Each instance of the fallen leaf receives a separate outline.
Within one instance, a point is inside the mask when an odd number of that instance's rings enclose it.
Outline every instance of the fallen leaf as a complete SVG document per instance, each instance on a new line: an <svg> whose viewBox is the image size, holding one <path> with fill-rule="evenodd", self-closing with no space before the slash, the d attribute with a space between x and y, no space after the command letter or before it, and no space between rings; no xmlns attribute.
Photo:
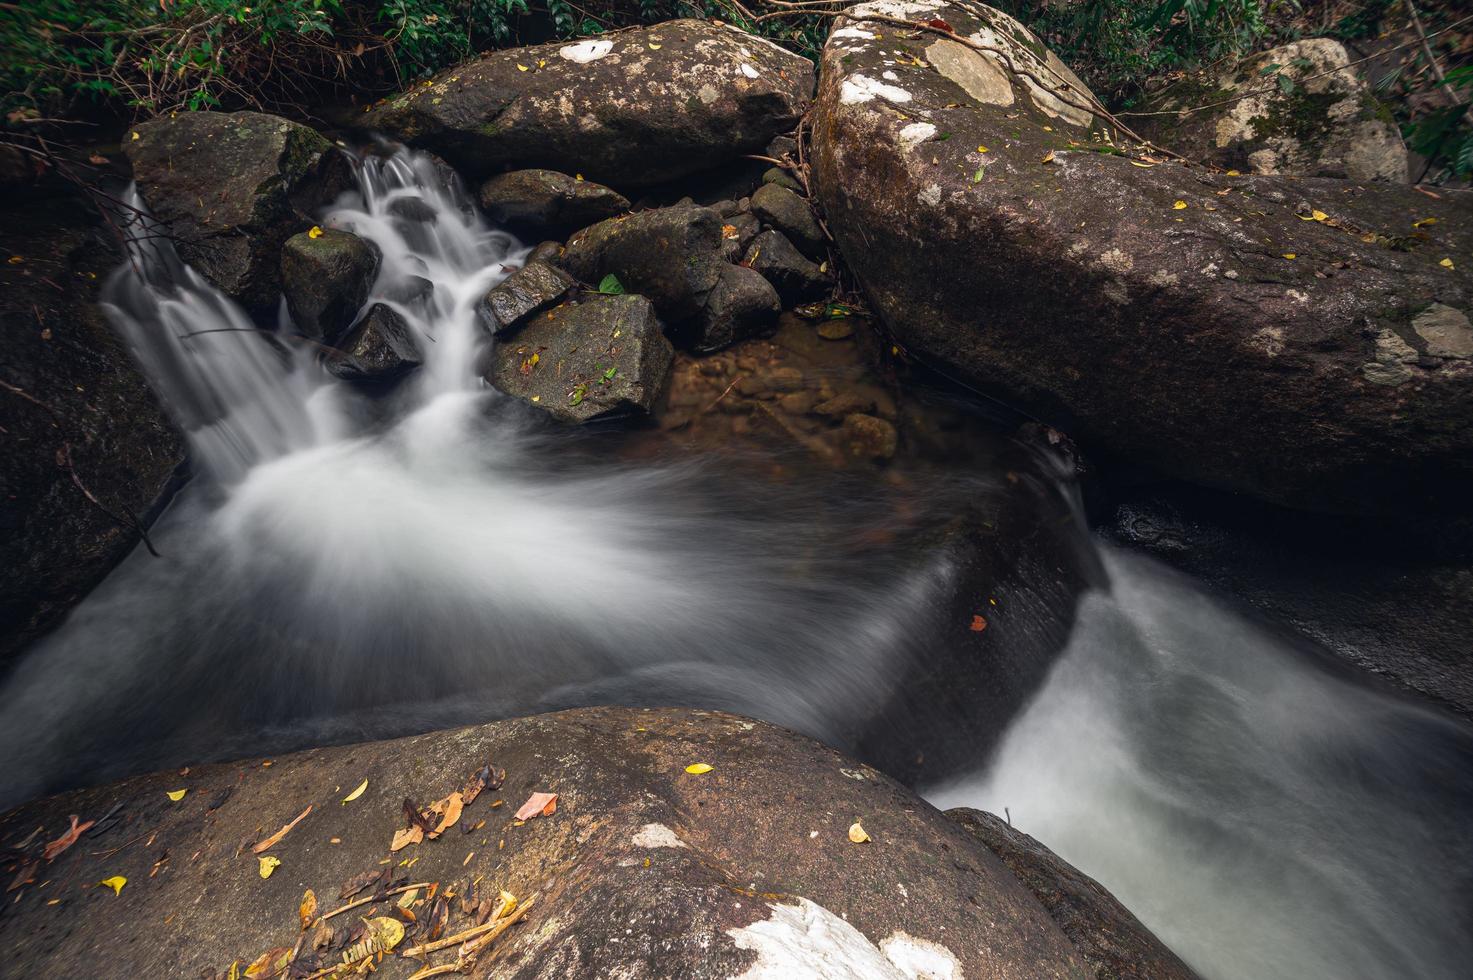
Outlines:
<svg viewBox="0 0 1473 980"><path fill-rule="evenodd" d="M299 917L303 931L309 928L316 917L318 906L318 902L314 892L310 888L305 891L299 906Z"/></svg>
<svg viewBox="0 0 1473 980"><path fill-rule="evenodd" d="M278 947L263 953L246 968L242 975L249 980L274 976L284 971L290 960L291 950L284 947Z"/></svg>
<svg viewBox="0 0 1473 980"><path fill-rule="evenodd" d="M1446 257L1439 261L1439 265L1450 270L1455 268L1454 261L1450 258Z"/></svg>
<svg viewBox="0 0 1473 980"><path fill-rule="evenodd" d="M302 820L312 811L313 805L308 805L299 815L274 834L263 840L252 847L252 853L259 854L267 850L279 842Z"/></svg>
<svg viewBox="0 0 1473 980"><path fill-rule="evenodd" d="M694 763L685 767L685 771L690 774L699 775L712 771L714 767L705 763Z"/></svg>
<svg viewBox="0 0 1473 980"><path fill-rule="evenodd" d="M558 794L554 793L534 792L515 814L515 819L525 821L539 815L549 816L555 811Z"/></svg>
<svg viewBox="0 0 1473 980"><path fill-rule="evenodd" d="M1155 164L1143 161L1133 159L1128 161L1134 166L1147 169L1155 166Z"/></svg>
<svg viewBox="0 0 1473 980"><path fill-rule="evenodd" d="M989 152L988 148L983 145L979 145L976 152L984 154Z"/></svg>
<svg viewBox="0 0 1473 980"><path fill-rule="evenodd" d="M261 878L265 879L269 878L275 869L281 865L280 859L273 855L258 857L259 865L258 871Z"/></svg>
<svg viewBox="0 0 1473 980"><path fill-rule="evenodd" d="M1435 217L1430 217L1413 222L1413 228L1423 228L1437 223L1438 219Z"/></svg>
<svg viewBox="0 0 1473 980"><path fill-rule="evenodd" d="M118 895L127 882L127 878L123 876L113 876L99 881L99 884L113 889L115 894Z"/></svg>
<svg viewBox="0 0 1473 980"><path fill-rule="evenodd" d="M1241 172L1235 169L1231 169L1226 171L1226 175L1234 177L1241 176Z"/></svg>
<svg viewBox="0 0 1473 980"><path fill-rule="evenodd" d="M178 802L182 800L188 791L187 789L180 789L178 790L166 792L167 797L174 802Z"/></svg>
<svg viewBox="0 0 1473 980"><path fill-rule="evenodd" d="M1182 210L1187 208L1188 204L1183 200L1177 200L1172 204L1173 210Z"/></svg>
<svg viewBox="0 0 1473 980"><path fill-rule="evenodd" d="M528 67L519 63L515 65L519 71L524 72L530 71Z"/></svg>
<svg viewBox="0 0 1473 980"><path fill-rule="evenodd" d="M1051 148L1042 159L1041 163L1052 163L1055 159L1055 153Z"/></svg>
<svg viewBox="0 0 1473 980"><path fill-rule="evenodd" d="M856 843L862 843L869 842L871 839L860 823L857 821L851 825L848 831L848 836L851 842Z"/></svg>
<svg viewBox="0 0 1473 980"><path fill-rule="evenodd" d="M391 851L396 852L412 843L417 844L424 840L424 830L418 826L414 826L396 831L391 843Z"/></svg>
<svg viewBox="0 0 1473 980"><path fill-rule="evenodd" d="M390 876L388 869L367 871L349 880L340 890L339 899L344 900L350 899L378 881L382 879L381 887L387 884Z"/></svg>
<svg viewBox="0 0 1473 980"><path fill-rule="evenodd" d="M79 823L79 815L70 815L71 827L55 840L48 843L43 852L43 857L49 862L73 845L80 836L88 829L93 826L94 821Z"/></svg>
<svg viewBox="0 0 1473 980"><path fill-rule="evenodd" d="M314 225L308 232L308 237L314 240L319 238L324 234L323 229L319 226ZM262 765L269 766L270 762L266 762Z"/></svg>
<svg viewBox="0 0 1473 980"><path fill-rule="evenodd" d="M369 780L365 778L360 784L341 801L344 805L360 798L366 790L369 784Z"/></svg>
<svg viewBox="0 0 1473 980"><path fill-rule="evenodd" d="M1297 253L1294 253L1283 253L1282 257L1287 260L1295 260L1297 257Z"/></svg>
<svg viewBox="0 0 1473 980"><path fill-rule="evenodd" d="M428 836L432 839L439 837L445 830L459 821L463 806L462 796L460 792L454 792L431 808L441 814L441 818Z"/></svg>
<svg viewBox="0 0 1473 980"><path fill-rule="evenodd" d="M660 50L662 46L661 44L653 43L649 43L647 47L651 50Z"/></svg>
<svg viewBox="0 0 1473 980"><path fill-rule="evenodd" d="M985 630L988 624L986 619L980 615L974 615L970 624L969 629L975 632L981 632Z"/></svg>
<svg viewBox="0 0 1473 980"><path fill-rule="evenodd" d="M504 781L506 774L504 769L498 770L488 763L470 777L461 793L464 805L470 805L484 790L494 790L500 787Z"/></svg>

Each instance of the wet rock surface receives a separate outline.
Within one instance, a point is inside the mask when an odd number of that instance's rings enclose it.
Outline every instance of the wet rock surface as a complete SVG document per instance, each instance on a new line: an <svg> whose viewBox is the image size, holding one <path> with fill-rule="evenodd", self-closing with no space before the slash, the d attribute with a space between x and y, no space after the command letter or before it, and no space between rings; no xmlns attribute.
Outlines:
<svg viewBox="0 0 1473 980"><path fill-rule="evenodd" d="M701 350L719 349L735 341L756 335L771 326L781 309L781 302L772 285L759 273L749 268L729 264L722 267L716 284L707 297L706 303L684 335L694 349Z"/></svg>
<svg viewBox="0 0 1473 980"><path fill-rule="evenodd" d="M468 174L481 177L508 167L544 167L584 176L619 189L650 186L714 167L740 154L760 151L774 135L791 129L812 100L813 64L775 45L725 25L692 20L677 20L589 39L495 52L448 70L367 115L366 125L407 143L433 150Z"/></svg>
<svg viewBox="0 0 1473 980"><path fill-rule="evenodd" d="M338 351L325 358L327 369L335 376L345 380L377 383L395 380L421 364L422 357L408 324L398 312L386 304L374 303Z"/></svg>
<svg viewBox="0 0 1473 980"><path fill-rule="evenodd" d="M1305 509L1394 516L1426 508L1456 513L1473 488L1473 362L1417 331L1414 324L1438 303L1466 314L1473 305L1473 196L1452 190L1435 200L1405 188L1318 179L1231 177L1098 152L1086 128L1092 114L1006 70L1004 61L930 34L875 37L874 24L840 23L827 44L814 128L814 175L820 200L840 248L884 321L905 348L1076 436L1087 449L1115 453L1171 475ZM1002 13L938 3L907 5L907 17L945 19L959 34L1009 46L1014 57L1053 64L1018 39L1032 37Z"/></svg>
<svg viewBox="0 0 1473 980"><path fill-rule="evenodd" d="M474 973L513 977L736 975L754 967L782 977L846 970L901 976L923 964L933 975L1080 978L1093 975L1084 958L1028 891L969 833L881 773L784 729L726 714L678 709L589 708L407 738L145 776L27 804L0 820L0 834L24 883L0 926L10 968L22 975L88 975L103 961L119 976L218 976L293 954L301 975L342 960L362 920L397 919L405 932L394 953L489 922L503 889L530 906L482 953ZM441 835L391 852L391 840L407 826L404 799L416 807L468 788L487 764L491 778ZM443 953L382 958L376 974L401 980L429 963L454 962L454 944ZM38 851L68 828L70 813L97 823L47 865ZM535 792L558 794L553 811L518 821L516 811ZM364 897L370 901L326 920L326 935L315 920ZM258 855L253 848L293 820L290 830ZM303 915L300 901L310 888L317 907ZM126 878L119 893L97 882ZM366 779L366 788L351 802L340 802ZM264 878L262 860L280 862ZM869 840L852 842L854 823Z"/></svg>
<svg viewBox="0 0 1473 980"><path fill-rule="evenodd" d="M819 266L802 255L782 233L770 230L753 237L743 260L745 265L764 276L776 289L783 303L789 306L818 299L828 293L833 281Z"/></svg>
<svg viewBox="0 0 1473 980"><path fill-rule="evenodd" d="M551 170L528 169L514 171L492 177L482 184L479 193L481 207L492 221L518 228L530 228L560 236L627 211L631 206L628 199L608 187Z"/></svg>
<svg viewBox="0 0 1473 980"><path fill-rule="evenodd" d="M502 392L521 398L564 422L583 422L601 416L648 413L665 388L674 352L649 301L638 295L597 296L551 309L531 319L515 336L496 345L492 353L494 365L487 379Z"/></svg>
<svg viewBox="0 0 1473 980"><path fill-rule="evenodd" d="M806 200L786 187L767 182L751 196L751 211L764 222L786 235L790 241L809 256L822 255L824 243L822 232Z"/></svg>
<svg viewBox="0 0 1473 980"><path fill-rule="evenodd" d="M0 321L6 349L0 361L0 441L6 462L0 469L0 663L47 630L141 540L135 522L146 522L170 494L183 456L182 438L170 422L97 305L99 286L121 260L121 253L92 209L70 194L31 189L26 200L11 203L6 213L6 263L0 266Z"/></svg>
<svg viewBox="0 0 1473 980"><path fill-rule="evenodd" d="M496 334L501 335L512 333L533 316L561 302L577 285L573 279L551 264L541 261L530 261L488 292L484 302L484 311Z"/></svg>
<svg viewBox="0 0 1473 980"><path fill-rule="evenodd" d="M721 247L722 219L716 211L706 208L678 206L645 211L605 221L576 233L567 242L561 264L585 283L597 285L605 275L614 274L625 289L647 297L667 322L680 322L701 313L725 266Z"/></svg>
<svg viewBox="0 0 1473 980"><path fill-rule="evenodd" d="M1194 980L1198 976L1100 884L1057 856L1051 849L990 813L968 808L946 810L946 815L982 842L1036 897L1084 957L1096 980Z"/></svg>
<svg viewBox="0 0 1473 980"><path fill-rule="evenodd" d="M123 145L144 201L174 237L181 257L253 313L274 314L279 294L281 245L294 233L309 228L314 214L352 184L348 165L328 141L310 128L273 116L252 112L188 112L158 117L136 127L137 139L125 138Z"/></svg>
<svg viewBox="0 0 1473 980"><path fill-rule="evenodd" d="M1408 154L1395 121L1365 80L1348 67L1352 59L1341 42L1328 38L1306 38L1256 54L1236 65L1184 79L1141 107L1142 113L1173 113L1166 115L1142 115L1140 132L1149 139L1194 156L1205 151L1205 159L1219 167L1257 173L1346 178L1356 180L1408 183ZM1225 104L1179 116L1181 110L1215 103Z"/></svg>
<svg viewBox="0 0 1473 980"><path fill-rule="evenodd" d="M293 236L283 244L281 255L281 274L282 290L294 325L306 336L331 346L338 342L355 320L372 287L379 264L378 252L368 241L346 231L318 229L315 235L310 230Z"/></svg>

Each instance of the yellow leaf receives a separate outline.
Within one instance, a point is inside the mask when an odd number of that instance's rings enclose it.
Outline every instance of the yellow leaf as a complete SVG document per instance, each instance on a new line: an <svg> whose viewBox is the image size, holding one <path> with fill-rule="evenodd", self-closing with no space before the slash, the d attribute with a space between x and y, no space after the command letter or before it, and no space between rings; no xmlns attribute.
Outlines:
<svg viewBox="0 0 1473 980"><path fill-rule="evenodd" d="M651 50L661 50L662 45L654 43L649 43L647 47Z"/></svg>
<svg viewBox="0 0 1473 980"><path fill-rule="evenodd" d="M848 836L851 842L856 843L862 843L869 842L871 839L859 821L857 821L849 827Z"/></svg>
<svg viewBox="0 0 1473 980"><path fill-rule="evenodd" d="M302 929L308 929L316 917L318 906L317 898L311 889L307 889L304 894L299 905L299 917Z"/></svg>
<svg viewBox="0 0 1473 980"><path fill-rule="evenodd" d="M393 950L403 939L405 933L404 924L396 918L386 916L365 920L365 922L378 950L386 952Z"/></svg>
<svg viewBox="0 0 1473 980"><path fill-rule="evenodd" d="M99 884L113 889L115 894L118 895L127 882L127 878L122 876L113 876L99 881Z"/></svg>
<svg viewBox="0 0 1473 980"><path fill-rule="evenodd" d="M1055 161L1055 154L1053 150L1049 150L1042 159L1042 163L1049 163Z"/></svg>
<svg viewBox="0 0 1473 980"><path fill-rule="evenodd" d="M136 141L140 139L140 135L137 131L133 131L130 137L132 141Z"/></svg>
<svg viewBox="0 0 1473 980"><path fill-rule="evenodd" d="M1174 210L1182 210L1187 208L1188 204L1183 200L1176 200L1172 206Z"/></svg>
<svg viewBox="0 0 1473 980"><path fill-rule="evenodd" d="M545 67L546 63L546 59L539 59L536 65L540 68Z"/></svg>
<svg viewBox="0 0 1473 980"><path fill-rule="evenodd" d="M1443 258L1439 263L1439 265L1450 270L1454 269L1455 266L1451 258Z"/></svg>
<svg viewBox="0 0 1473 980"><path fill-rule="evenodd" d="M258 858L259 864L259 874L262 879L267 879L281 863L280 859L273 855L266 855Z"/></svg>
<svg viewBox="0 0 1473 980"><path fill-rule="evenodd" d="M179 802L184 798L187 792L187 789L181 789L173 791L167 791L166 795L172 802Z"/></svg>
<svg viewBox="0 0 1473 980"><path fill-rule="evenodd" d="M1430 226L1437 223L1438 219L1434 217L1430 217L1413 222L1413 228L1420 228Z"/></svg>
<svg viewBox="0 0 1473 980"><path fill-rule="evenodd" d="M690 774L697 775L704 774L712 771L714 767L705 763L695 763L685 767L685 771Z"/></svg>
<svg viewBox="0 0 1473 980"><path fill-rule="evenodd" d="M1328 215L1324 212L1316 209L1312 211L1311 216L1312 220L1319 222L1322 222L1328 219Z"/></svg>
<svg viewBox="0 0 1473 980"><path fill-rule="evenodd" d="M519 63L515 65L519 71L525 72L530 69L526 66Z"/></svg>
<svg viewBox="0 0 1473 980"><path fill-rule="evenodd" d="M361 797L368 787L369 781L365 778L360 784L341 801L344 805Z"/></svg>
<svg viewBox="0 0 1473 980"><path fill-rule="evenodd" d="M1241 176L1241 173L1237 170L1231 169L1226 171L1226 175L1235 177L1237 176Z"/></svg>
<svg viewBox="0 0 1473 980"><path fill-rule="evenodd" d="M1129 162L1134 166L1142 168L1150 168L1156 165L1151 163L1150 163L1133 159Z"/></svg>
<svg viewBox="0 0 1473 980"><path fill-rule="evenodd" d="M309 231L308 234L309 238L314 240L319 238L324 234L323 229L319 226L314 225Z"/></svg>
<svg viewBox="0 0 1473 980"><path fill-rule="evenodd" d="M575 181L580 182L584 180L584 176L580 173L576 173L575 176Z"/></svg>
<svg viewBox="0 0 1473 980"><path fill-rule="evenodd" d="M977 152L986 154L985 153L989 152L988 148L982 145L978 145Z"/></svg>
<svg viewBox="0 0 1473 980"><path fill-rule="evenodd" d="M1047 125L1043 125L1042 129L1047 132L1052 132L1054 127Z"/></svg>
<svg viewBox="0 0 1473 980"><path fill-rule="evenodd" d="M1291 253L1283 253L1283 258L1287 260L1293 260L1297 258L1297 253Z"/></svg>

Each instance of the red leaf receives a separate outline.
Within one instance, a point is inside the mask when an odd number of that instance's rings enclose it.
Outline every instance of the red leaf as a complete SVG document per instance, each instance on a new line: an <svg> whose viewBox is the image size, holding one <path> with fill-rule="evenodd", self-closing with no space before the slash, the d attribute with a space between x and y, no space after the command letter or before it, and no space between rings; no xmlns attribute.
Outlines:
<svg viewBox="0 0 1473 980"><path fill-rule="evenodd" d="M976 632L981 632L985 630L988 624L986 619L980 615L974 615L970 625L970 630Z"/></svg>

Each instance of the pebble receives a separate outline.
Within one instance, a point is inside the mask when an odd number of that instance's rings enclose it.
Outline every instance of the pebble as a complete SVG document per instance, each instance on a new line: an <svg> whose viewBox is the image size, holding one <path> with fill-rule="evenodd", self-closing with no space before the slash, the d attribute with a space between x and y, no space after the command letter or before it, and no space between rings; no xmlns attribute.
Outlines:
<svg viewBox="0 0 1473 980"><path fill-rule="evenodd" d="M835 341L849 339L853 334L854 328L847 318L826 320L816 328L819 336L826 340Z"/></svg>

